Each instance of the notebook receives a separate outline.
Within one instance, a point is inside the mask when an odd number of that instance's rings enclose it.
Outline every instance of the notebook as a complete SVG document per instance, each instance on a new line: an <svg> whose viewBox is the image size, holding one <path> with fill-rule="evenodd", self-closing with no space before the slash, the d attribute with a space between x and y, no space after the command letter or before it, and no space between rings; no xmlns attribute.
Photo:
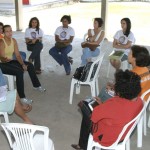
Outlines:
<svg viewBox="0 0 150 150"><path fill-rule="evenodd" d="M114 51L109 55L109 59L120 60L121 60L121 59L123 56L124 52L122 51L116 50L118 51Z"/></svg>

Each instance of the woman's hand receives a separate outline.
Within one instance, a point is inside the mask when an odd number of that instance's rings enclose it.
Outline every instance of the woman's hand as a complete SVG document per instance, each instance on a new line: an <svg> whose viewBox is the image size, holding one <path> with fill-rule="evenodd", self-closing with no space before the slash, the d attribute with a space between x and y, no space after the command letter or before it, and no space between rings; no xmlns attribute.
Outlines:
<svg viewBox="0 0 150 150"><path fill-rule="evenodd" d="M22 67L24 71L27 71L27 65L23 64Z"/></svg>
<svg viewBox="0 0 150 150"><path fill-rule="evenodd" d="M1 57L1 61L4 62L10 62L12 59L5 57Z"/></svg>
<svg viewBox="0 0 150 150"><path fill-rule="evenodd" d="M100 98L98 97L94 97L96 101L100 104L102 104L102 102Z"/></svg>

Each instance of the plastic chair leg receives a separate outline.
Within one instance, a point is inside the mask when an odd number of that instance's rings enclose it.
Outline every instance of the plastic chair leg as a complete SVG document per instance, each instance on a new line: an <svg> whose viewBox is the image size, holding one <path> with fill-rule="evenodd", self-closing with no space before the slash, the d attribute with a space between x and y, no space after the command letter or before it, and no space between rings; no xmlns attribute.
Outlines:
<svg viewBox="0 0 150 150"><path fill-rule="evenodd" d="M148 126L150 129L150 114L149 117L148 122Z"/></svg>
<svg viewBox="0 0 150 150"><path fill-rule="evenodd" d="M72 104L73 98L74 86L74 81L72 79L71 83L70 92L69 104Z"/></svg>
<svg viewBox="0 0 150 150"><path fill-rule="evenodd" d="M143 120L144 118L143 122L144 126L143 124L144 130L144 134L146 137L147 133L147 124L146 113L146 109L143 115Z"/></svg>
<svg viewBox="0 0 150 150"><path fill-rule="evenodd" d="M138 124L137 125L137 147L140 147L138 148L142 147L142 143L143 131L142 133L143 129L143 116L142 116Z"/></svg>
<svg viewBox="0 0 150 150"><path fill-rule="evenodd" d="M45 65L44 61L43 50L42 50L40 55L41 65L41 70L44 70L44 63Z"/></svg>
<svg viewBox="0 0 150 150"><path fill-rule="evenodd" d="M126 150L130 150L130 138L129 138L126 143Z"/></svg>
<svg viewBox="0 0 150 150"><path fill-rule="evenodd" d="M93 83L90 85L91 89L91 93L92 97L95 97L96 95L96 88L95 90L96 85L97 84Z"/></svg>
<svg viewBox="0 0 150 150"><path fill-rule="evenodd" d="M9 123L9 120L7 112L4 113L4 118L6 123Z"/></svg>
<svg viewBox="0 0 150 150"><path fill-rule="evenodd" d="M97 97L99 93L99 89L98 78L96 80L96 95Z"/></svg>

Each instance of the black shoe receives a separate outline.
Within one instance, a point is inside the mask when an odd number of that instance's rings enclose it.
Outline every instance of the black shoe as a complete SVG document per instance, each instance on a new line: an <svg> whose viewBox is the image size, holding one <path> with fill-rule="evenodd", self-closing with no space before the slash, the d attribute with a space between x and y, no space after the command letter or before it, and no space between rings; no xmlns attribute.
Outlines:
<svg viewBox="0 0 150 150"><path fill-rule="evenodd" d="M84 150L77 144L73 144L71 145L74 149L79 150Z"/></svg>
<svg viewBox="0 0 150 150"><path fill-rule="evenodd" d="M73 64L73 58L69 56L68 55L68 60L71 65Z"/></svg>
<svg viewBox="0 0 150 150"><path fill-rule="evenodd" d="M66 75L70 75L70 72L67 72Z"/></svg>

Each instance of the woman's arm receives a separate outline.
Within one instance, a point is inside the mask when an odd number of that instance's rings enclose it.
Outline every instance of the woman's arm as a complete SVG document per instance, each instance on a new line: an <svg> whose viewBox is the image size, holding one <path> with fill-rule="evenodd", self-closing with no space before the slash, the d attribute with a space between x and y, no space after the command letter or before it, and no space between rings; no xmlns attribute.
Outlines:
<svg viewBox="0 0 150 150"><path fill-rule="evenodd" d="M132 44L132 42L128 40L129 41L125 44L123 44L119 43L116 39L114 39L113 44L113 48L122 49L126 49L131 48Z"/></svg>
<svg viewBox="0 0 150 150"><path fill-rule="evenodd" d="M93 41L96 39L97 35L92 36L91 34L91 30L92 29L88 30L88 36L91 36L89 37L90 41L89 40L90 44L95 45L99 45L103 39L105 34L104 31L101 31L101 34L97 41Z"/></svg>
<svg viewBox="0 0 150 150"><path fill-rule="evenodd" d="M74 37L75 36L70 36L70 38L69 39L61 40L58 35L55 35L55 40L56 42L60 42L66 44L64 43L68 44L72 42Z"/></svg>

